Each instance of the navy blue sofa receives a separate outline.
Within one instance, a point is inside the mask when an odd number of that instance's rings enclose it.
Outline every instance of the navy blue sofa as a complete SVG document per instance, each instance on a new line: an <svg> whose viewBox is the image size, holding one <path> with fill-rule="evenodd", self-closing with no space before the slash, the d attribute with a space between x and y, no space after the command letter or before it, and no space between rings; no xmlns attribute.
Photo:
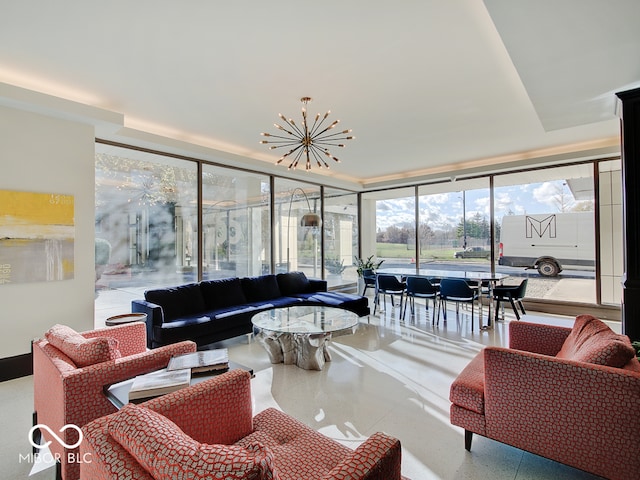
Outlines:
<svg viewBox="0 0 640 480"><path fill-rule="evenodd" d="M363 317L371 312L366 297L338 292L328 292L326 281L307 278L303 272L290 272L279 274L240 278L236 277L212 280L145 291L145 300L132 300L132 313L147 313L147 341L149 349L185 340L191 340L201 346L253 332L251 318L258 312L274 308L301 305L323 305L346 309Z"/></svg>

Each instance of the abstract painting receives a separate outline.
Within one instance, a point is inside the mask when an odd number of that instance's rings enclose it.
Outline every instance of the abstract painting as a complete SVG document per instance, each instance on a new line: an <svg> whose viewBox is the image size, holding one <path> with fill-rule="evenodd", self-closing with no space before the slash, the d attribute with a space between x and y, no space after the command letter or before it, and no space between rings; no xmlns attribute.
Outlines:
<svg viewBox="0 0 640 480"><path fill-rule="evenodd" d="M0 285L31 282L66 280L74 278L74 197L70 195L0 190Z"/></svg>

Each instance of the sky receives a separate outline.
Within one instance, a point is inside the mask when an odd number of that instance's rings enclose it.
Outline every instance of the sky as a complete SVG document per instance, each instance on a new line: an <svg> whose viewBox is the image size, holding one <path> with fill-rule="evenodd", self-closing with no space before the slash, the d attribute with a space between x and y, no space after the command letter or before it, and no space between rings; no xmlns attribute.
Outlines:
<svg viewBox="0 0 640 480"><path fill-rule="evenodd" d="M509 213L517 215L560 212L562 204L566 209L570 209L577 203L563 179L529 184L495 188L495 212L497 221L501 220L502 216ZM457 225L461 221L463 214L462 200L463 192L438 193L420 196L420 221L426 221L433 230L444 230ZM377 228L383 230L390 226L400 226L404 224L414 224L414 197L385 200L378 200L377 205ZM466 208L466 219L472 218L478 213L489 221L490 215L490 201L488 189L468 190L464 193Z"/></svg>

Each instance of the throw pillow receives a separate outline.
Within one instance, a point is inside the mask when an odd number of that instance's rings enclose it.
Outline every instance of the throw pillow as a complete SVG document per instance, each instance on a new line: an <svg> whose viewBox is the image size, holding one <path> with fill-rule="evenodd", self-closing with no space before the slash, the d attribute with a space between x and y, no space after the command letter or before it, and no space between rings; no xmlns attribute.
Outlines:
<svg viewBox="0 0 640 480"><path fill-rule="evenodd" d="M576 318L573 328L556 357L595 364L622 368L633 358L635 352L627 336L614 333L604 322L590 315L581 315Z"/></svg>
<svg viewBox="0 0 640 480"><path fill-rule="evenodd" d="M279 480L274 467L272 453L257 442L245 448L233 445L212 445L199 443L187 435L173 422L162 415L143 406L128 403L114 416L108 425L108 431L112 438L125 448L146 471L156 480L170 480L183 478L214 479L223 478L228 479Z"/></svg>
<svg viewBox="0 0 640 480"><path fill-rule="evenodd" d="M122 357L118 348L118 342L115 338L109 337L104 337L86 338L68 326L56 324L49 331L45 333L45 337L50 344L55 347L66 355L74 362L77 367L83 367L116 359Z"/></svg>
<svg viewBox="0 0 640 480"><path fill-rule="evenodd" d="M277 280L281 294L286 296L310 292L310 283L304 272L290 272L284 273L277 274Z"/></svg>

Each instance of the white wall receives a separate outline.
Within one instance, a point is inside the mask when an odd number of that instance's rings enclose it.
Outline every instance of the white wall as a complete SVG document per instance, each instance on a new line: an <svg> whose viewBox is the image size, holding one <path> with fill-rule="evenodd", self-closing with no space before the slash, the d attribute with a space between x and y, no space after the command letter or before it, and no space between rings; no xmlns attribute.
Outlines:
<svg viewBox="0 0 640 480"><path fill-rule="evenodd" d="M75 196L75 276L73 280L0 285L0 358L4 358L29 353L31 339L41 337L54 323L66 324L80 331L92 329L94 322L94 284L95 280L94 253L94 126L55 118L8 107L0 106L0 189L45 193L58 193Z"/></svg>

